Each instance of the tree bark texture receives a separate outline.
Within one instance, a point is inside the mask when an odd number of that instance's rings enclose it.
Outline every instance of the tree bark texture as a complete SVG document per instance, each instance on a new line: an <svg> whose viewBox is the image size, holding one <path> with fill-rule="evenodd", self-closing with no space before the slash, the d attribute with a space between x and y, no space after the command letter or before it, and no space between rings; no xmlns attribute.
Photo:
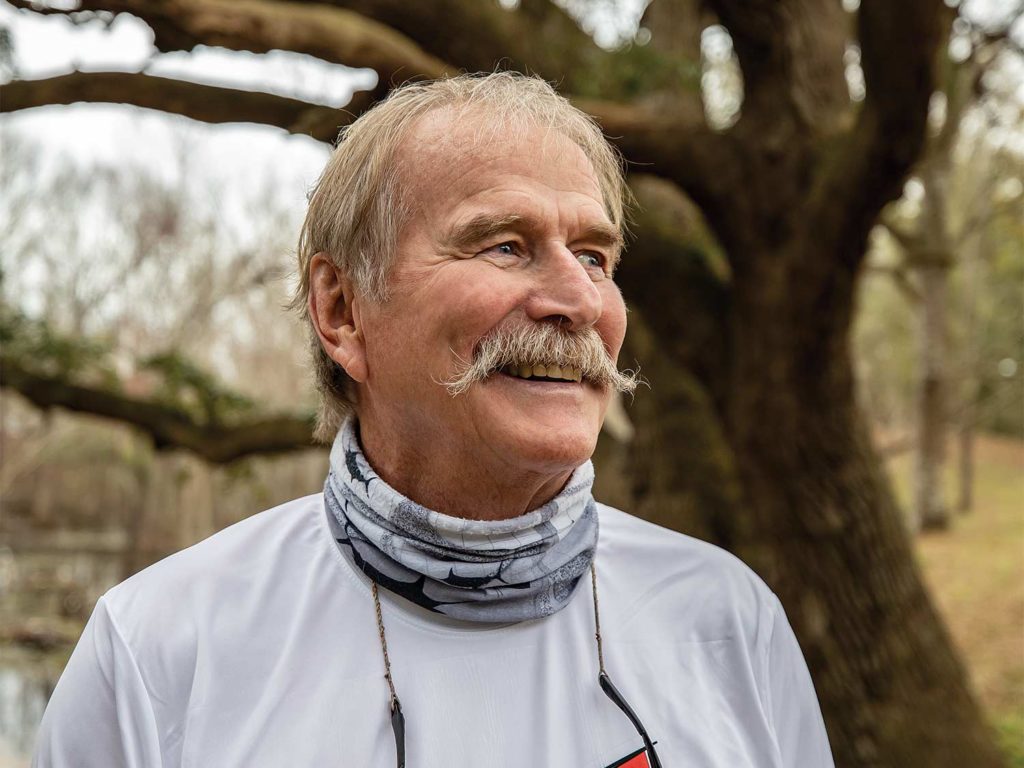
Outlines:
<svg viewBox="0 0 1024 768"><path fill-rule="evenodd" d="M826 712L836 763L841 766L992 766L1001 764L949 638L925 590L894 500L855 404L853 375L846 355L819 356L793 342L801 336L791 324L806 322L777 304L774 322L765 324L762 307L768 291L753 284L736 292L733 393L728 406L728 433L744 491L743 508L753 531L749 558L781 596L800 639Z"/></svg>
<svg viewBox="0 0 1024 768"><path fill-rule="evenodd" d="M564 91L599 119L630 161L674 187L651 195L618 279L635 318L629 341L653 387L633 404L636 512L729 546L760 571L785 604L812 670L839 768L993 767L1001 764L951 643L926 593L891 493L855 403L848 339L856 284L870 231L883 205L898 195L908 170L921 153L944 12L941 0L862 0L856 20L867 94L861 105L849 103L842 59L850 30L839 3L829 0L709 0L706 7L729 29L744 75L744 104L739 122L724 134L709 130L681 88L653 93L628 78L599 78L625 59L600 51L548 1L524 0L516 13L476 0L445 0L412 4L395 0L332 0L332 4L386 24L431 56L471 70L491 69L505 55L509 65L558 79ZM670 199L683 191L697 204L727 263L720 270L693 236L685 210ZM205 43L203 30L193 23L186 39L157 38L158 47ZM277 126L296 122L289 108L264 120ZM666 14L686 25L693 14ZM651 47L663 57L673 46L659 44ZM175 102L154 107L182 111Z"/></svg>

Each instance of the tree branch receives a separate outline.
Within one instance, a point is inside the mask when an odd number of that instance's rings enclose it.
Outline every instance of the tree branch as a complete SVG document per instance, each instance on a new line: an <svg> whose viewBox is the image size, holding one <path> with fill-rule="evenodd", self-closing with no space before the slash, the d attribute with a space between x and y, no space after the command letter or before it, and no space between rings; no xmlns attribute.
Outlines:
<svg viewBox="0 0 1024 768"><path fill-rule="evenodd" d="M0 113L56 104L84 102L121 103L168 112L209 123L251 122L271 125L326 142L334 142L339 130L375 103L377 92L358 92L343 110L276 95L221 87L139 73L79 72L45 79L14 81L4 86ZM673 180L701 204L716 195L714 170L729 162L726 137L706 129L701 118L694 124L686 124L682 116L665 116L642 104L633 105L594 100L575 100L576 106L594 116L630 162L640 169L648 168Z"/></svg>
<svg viewBox="0 0 1024 768"><path fill-rule="evenodd" d="M761 132L767 124L779 132L787 127L810 126L820 133L831 133L848 112L849 105L842 60L847 34L847 23L840 3L817 0L710 0L710 4L731 36L744 79L744 101L741 122L748 118Z"/></svg>
<svg viewBox="0 0 1024 768"><path fill-rule="evenodd" d="M919 231L912 231L895 223L890 217L882 216L879 220L878 224L898 243L903 250L908 252L918 250L924 247L924 239Z"/></svg>
<svg viewBox="0 0 1024 768"><path fill-rule="evenodd" d="M183 448L213 463L227 463L249 455L285 452L312 446L313 417L277 416L226 426L198 423L186 413L174 407L74 383L60 377L43 375L30 371L11 358L0 355L0 387L13 389L39 408L61 407L74 411L112 419L129 424L151 436L157 449Z"/></svg>
<svg viewBox="0 0 1024 768"><path fill-rule="evenodd" d="M13 81L3 86L0 114L42 106L88 102L123 103L177 114L208 123L252 122L271 125L325 142L334 142L339 130L374 103L373 93L359 91L344 109L315 105L299 100L271 94L227 88L137 73L95 72L77 72L45 79Z"/></svg>
<svg viewBox="0 0 1024 768"><path fill-rule="evenodd" d="M670 110L665 104L644 102L632 104L575 98L571 101L578 108L595 118L608 138L617 146L631 167L631 171L654 174L673 181L711 215L721 209L731 189L727 182L739 174L736 149L730 137L713 131L707 126L702 113L687 107L682 110Z"/></svg>
<svg viewBox="0 0 1024 768"><path fill-rule="evenodd" d="M190 49L201 43L257 52L280 49L306 53L328 61L375 68L382 83L372 95L363 95L347 109L356 116L397 82L421 76L438 77L454 70L422 50L413 39L438 45L438 37L454 36L466 46L466 57L455 60L470 69L492 69L499 61L494 51L530 51L500 60L524 71L554 72L553 50L583 52L610 67L611 59L560 9L547 0L526 0L515 14L484 1L450 0L418 4L396 3L391 0L332 0L329 6L293 0L80 0L78 9L66 13L132 13L151 26L159 50ZM34 81L32 97L23 97L19 85L8 86L6 111L44 104L80 101L114 101L173 112L207 122L263 122L332 142L343 123L331 110L264 94L235 95L169 79L131 80L125 75L79 73L71 80ZM596 117L630 162L642 167L649 165L681 186L702 205L712 205L726 194L713 194L712 183L737 174L724 172L727 165L735 167L733 147L725 137L708 130L698 98L653 98L633 104L575 97L577 106ZM595 68L574 65L571 71L583 73L582 93L601 92ZM33 9L31 0L11 0L18 8ZM453 43L452 55L464 49ZM494 35L494 46L483 43ZM533 67L535 59L546 66ZM465 25L465 35L455 32Z"/></svg>
<svg viewBox="0 0 1024 768"><path fill-rule="evenodd" d="M815 230L835 233L834 247L840 264L854 270L863 262L866 238L884 204L898 197L905 177L924 148L929 100L935 85L934 63L942 35L943 4L938 0L906 0L896 3L885 0L862 0L858 19L859 33L867 94L854 128L835 146L830 147L816 184L808 214L821 220Z"/></svg>
<svg viewBox="0 0 1024 768"><path fill-rule="evenodd" d="M490 71L499 66L539 74L579 93L595 79L595 70L614 57L602 49L560 8L547 0L523 0L516 11L504 9L498 3L478 0L434 0L415 4L399 0L327 0L315 3L304 0L80 0L77 8L66 13L96 12L131 13L153 27L156 47L161 51L190 50L200 43L261 52L277 48L305 53L338 63L375 68L384 84L397 83L416 76L436 77L451 70L442 60L468 71ZM57 13L56 9L37 9L30 0L11 0L16 7L46 13Z"/></svg>
<svg viewBox="0 0 1024 768"><path fill-rule="evenodd" d="M868 264L867 269L869 272L889 275L893 280L895 285L908 301L913 304L919 304L923 298L920 292L911 280L906 267L902 265L894 266L872 265Z"/></svg>
<svg viewBox="0 0 1024 768"><path fill-rule="evenodd" d="M97 12L128 13L139 18L152 28L156 47L161 51L190 50L200 44L261 53L276 49L308 54L329 62L376 69L381 83L391 84L417 77L437 78L456 71L402 34L378 22L352 11L316 3L275 0L81 0L79 8L66 13ZM30 0L10 0L15 6L36 11Z"/></svg>
<svg viewBox="0 0 1024 768"><path fill-rule="evenodd" d="M516 10L507 10L492 0L432 0L428 2L409 2L405 0L324 0L331 7L348 9L400 32L425 50L467 71L493 71L496 67L534 73L559 84L566 92L593 93L585 86L595 79L595 70L610 58L563 10L549 0L522 0Z"/></svg>

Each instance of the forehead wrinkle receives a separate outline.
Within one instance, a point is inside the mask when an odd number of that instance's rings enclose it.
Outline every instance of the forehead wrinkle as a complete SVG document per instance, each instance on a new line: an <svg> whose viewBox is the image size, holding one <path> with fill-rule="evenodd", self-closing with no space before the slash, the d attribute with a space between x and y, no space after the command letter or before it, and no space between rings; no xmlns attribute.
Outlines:
<svg viewBox="0 0 1024 768"><path fill-rule="evenodd" d="M430 190L455 186L466 175L477 175L512 158L521 160L532 151L540 151L542 159L556 153L564 160L571 160L577 171L586 178L586 196L591 197L607 218L608 214L603 191L590 160L576 143L552 126L534 124L532 128L543 131L540 140L522 144L523 136L518 134L509 137L507 126L501 131L482 131L480 126L469 126L458 120L460 113L449 106L433 110L421 116L411 125L398 158L399 173L413 217L420 217L437 201ZM440 232L439 243L462 248L504 231L539 231L543 228L537 214L496 212L479 214L465 224L455 223ZM586 241L611 249L610 260L614 266L618 261L625 242L621 233L611 222L592 221L570 229L571 241ZM567 193L578 193L581 189L573 183L558 184L558 178L554 185ZM518 171L512 170L510 175L519 175Z"/></svg>

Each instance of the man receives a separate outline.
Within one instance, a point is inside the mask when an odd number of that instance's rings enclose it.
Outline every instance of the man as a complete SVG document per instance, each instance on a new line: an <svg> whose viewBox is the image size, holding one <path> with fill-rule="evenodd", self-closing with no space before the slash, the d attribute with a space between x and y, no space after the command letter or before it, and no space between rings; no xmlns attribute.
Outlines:
<svg viewBox="0 0 1024 768"><path fill-rule="evenodd" d="M614 366L626 327L624 303L612 277L622 248L624 182L619 160L594 124L539 80L503 73L401 88L348 128L313 193L299 248L299 304L310 321L321 406L319 435L334 441L325 491L253 517L127 580L101 598L44 716L36 760L38 766L392 766L524 766L691 766L816 768L833 764L811 681L779 602L761 581L730 554L593 502L591 456L613 391L630 391L636 380Z"/></svg>

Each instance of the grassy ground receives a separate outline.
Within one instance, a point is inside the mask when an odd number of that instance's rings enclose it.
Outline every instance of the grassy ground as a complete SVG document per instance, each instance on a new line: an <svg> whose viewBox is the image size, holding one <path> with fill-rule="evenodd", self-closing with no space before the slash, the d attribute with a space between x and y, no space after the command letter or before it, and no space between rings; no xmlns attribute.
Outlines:
<svg viewBox="0 0 1024 768"><path fill-rule="evenodd" d="M997 730L1013 768L1024 768L1024 442L994 437L981 437L977 446L976 511L956 516L949 531L924 534L917 539L917 553L928 584L969 669L977 695ZM890 466L897 492L905 506L909 502L911 457L903 455L891 461ZM951 475L949 499L956 499Z"/></svg>

